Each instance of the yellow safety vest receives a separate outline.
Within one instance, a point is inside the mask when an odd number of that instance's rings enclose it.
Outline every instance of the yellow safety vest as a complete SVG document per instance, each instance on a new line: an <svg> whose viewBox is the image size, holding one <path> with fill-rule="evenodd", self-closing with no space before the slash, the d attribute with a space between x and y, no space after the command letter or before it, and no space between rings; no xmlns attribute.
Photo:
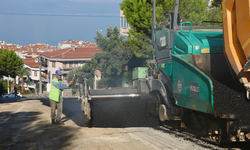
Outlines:
<svg viewBox="0 0 250 150"><path fill-rule="evenodd" d="M54 81L58 83L60 83L57 78L56 77L54 78L53 79L51 83L51 87L50 91L49 96L50 99L55 101L58 102L59 102L60 90L61 89L59 89L52 84L53 81L54 83ZM62 95L61 95L63 99L63 90L62 92ZM62 86L63 84L63 82L61 82Z"/></svg>

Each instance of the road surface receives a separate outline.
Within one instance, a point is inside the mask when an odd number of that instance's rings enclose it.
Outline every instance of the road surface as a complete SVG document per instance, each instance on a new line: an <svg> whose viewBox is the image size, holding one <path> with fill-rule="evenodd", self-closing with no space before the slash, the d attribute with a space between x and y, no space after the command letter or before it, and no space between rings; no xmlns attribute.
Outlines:
<svg viewBox="0 0 250 150"><path fill-rule="evenodd" d="M99 122L95 120L96 126L89 128L85 125L80 107L80 102L75 98L64 98L64 107L62 120L66 125L51 125L49 101L47 97L42 97L32 96L34 97L29 97L17 99L1 100L0 105L0 150L9 149L21 149L34 150L38 149L41 150L45 149L82 150L161 150L180 150L223 149L227 149L206 142L194 136L177 130L166 125L160 126L148 126L144 122L143 125L137 122L139 120L130 120L129 124L116 124L118 122L125 121L123 117L116 118L112 120L108 120L108 124L103 125L103 121ZM116 123L115 127L111 125ZM102 115L101 111L98 115ZM240 149L236 147L235 149Z"/></svg>

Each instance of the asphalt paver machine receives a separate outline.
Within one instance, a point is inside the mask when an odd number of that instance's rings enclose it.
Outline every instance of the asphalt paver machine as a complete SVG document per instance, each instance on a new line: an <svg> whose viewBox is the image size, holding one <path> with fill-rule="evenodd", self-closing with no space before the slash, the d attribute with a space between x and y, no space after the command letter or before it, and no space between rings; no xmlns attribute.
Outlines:
<svg viewBox="0 0 250 150"><path fill-rule="evenodd" d="M152 43L155 50L155 59L147 62L155 65L155 69L135 68L135 75L132 88L114 88L103 90L91 90L87 87L86 82L82 85L81 96L79 97L86 124L92 127L93 115L95 111L93 106L105 101L122 103L121 99L125 99L135 107L134 102L141 99L139 105L146 109L141 111L149 116L157 117L160 122L171 121L178 121L183 128L193 128L204 136L216 141L218 143L242 141L250 140L250 117L248 112L250 108L249 94L250 68L249 58L250 54L250 22L249 18L250 0L224 0L222 4L223 10L223 26L192 26L192 22L185 22L178 13L179 5L179 0L175 0L174 13L165 15L165 21L156 26L155 1L153 3ZM145 72L141 77L139 71Z"/></svg>

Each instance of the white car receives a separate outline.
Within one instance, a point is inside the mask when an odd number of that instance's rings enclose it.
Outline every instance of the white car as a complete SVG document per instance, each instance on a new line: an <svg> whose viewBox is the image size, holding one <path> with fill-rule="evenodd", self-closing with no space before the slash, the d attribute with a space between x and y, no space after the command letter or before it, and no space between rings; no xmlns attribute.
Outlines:
<svg viewBox="0 0 250 150"><path fill-rule="evenodd" d="M8 93L10 94L3 95L2 98L15 98L15 93ZM17 96L18 97L22 97L22 96L18 91Z"/></svg>

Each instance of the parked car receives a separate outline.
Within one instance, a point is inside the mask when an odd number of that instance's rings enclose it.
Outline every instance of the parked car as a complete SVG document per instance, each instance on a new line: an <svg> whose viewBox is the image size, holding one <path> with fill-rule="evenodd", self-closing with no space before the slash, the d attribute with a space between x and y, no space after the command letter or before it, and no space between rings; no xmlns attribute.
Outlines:
<svg viewBox="0 0 250 150"><path fill-rule="evenodd" d="M18 92L16 96L15 95L14 91L13 93L10 93L2 96L2 98L9 98L22 97L22 95Z"/></svg>

